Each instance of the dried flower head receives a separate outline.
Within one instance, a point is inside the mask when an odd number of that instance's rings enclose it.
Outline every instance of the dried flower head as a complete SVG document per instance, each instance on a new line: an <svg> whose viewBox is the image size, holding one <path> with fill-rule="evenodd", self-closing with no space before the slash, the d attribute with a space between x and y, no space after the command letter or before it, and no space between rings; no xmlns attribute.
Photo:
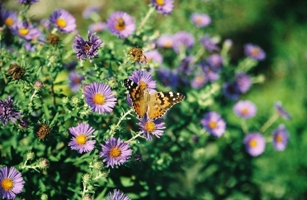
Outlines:
<svg viewBox="0 0 307 200"><path fill-rule="evenodd" d="M147 58L146 57L143 53L142 49L138 47L133 47L133 48L129 50L128 54L132 56L134 62L146 63L147 62Z"/></svg>
<svg viewBox="0 0 307 200"><path fill-rule="evenodd" d="M36 130L36 135L39 139L43 139L49 134L51 130L49 126L46 124L39 124Z"/></svg>
<svg viewBox="0 0 307 200"><path fill-rule="evenodd" d="M25 69L20 66L17 64L11 64L9 67L8 72L11 77L12 75L12 78L16 80L20 79L24 76L25 72Z"/></svg>
<svg viewBox="0 0 307 200"><path fill-rule="evenodd" d="M48 33L47 39L47 43L51 45L58 45L60 41L60 39L57 35L50 33L49 35Z"/></svg>

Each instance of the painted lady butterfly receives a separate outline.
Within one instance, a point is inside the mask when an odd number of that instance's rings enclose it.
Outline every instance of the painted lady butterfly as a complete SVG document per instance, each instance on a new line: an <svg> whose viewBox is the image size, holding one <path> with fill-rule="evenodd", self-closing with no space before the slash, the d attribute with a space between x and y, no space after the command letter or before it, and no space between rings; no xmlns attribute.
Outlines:
<svg viewBox="0 0 307 200"><path fill-rule="evenodd" d="M169 109L175 104L176 104L182 101L185 97L183 94L170 92L158 92L151 94L149 94L148 90L146 86L147 85L139 85L131 80L129 79L125 79L124 84L128 91L131 99L132 100L134 109L138 116L138 117L143 118L147 112L148 119L154 120L163 116L166 112Z"/></svg>

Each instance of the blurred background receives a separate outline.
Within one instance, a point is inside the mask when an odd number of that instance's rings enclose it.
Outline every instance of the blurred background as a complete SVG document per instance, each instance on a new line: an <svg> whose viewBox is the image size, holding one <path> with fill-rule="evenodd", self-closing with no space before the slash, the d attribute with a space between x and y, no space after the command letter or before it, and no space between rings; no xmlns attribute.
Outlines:
<svg viewBox="0 0 307 200"><path fill-rule="evenodd" d="M211 184L217 184L212 180L194 182L193 176L199 172L195 166L189 166L185 174L178 175L186 185L184 189L173 183L168 189L175 196L179 195L183 200L194 195L197 189L205 187L213 190L208 196L204 195L202 199L208 199L216 197L229 197L229 199L287 199L307 199L307 161L306 157L307 143L306 113L307 101L306 95L307 71L307 0L281 0L251 1L241 0L183 1L175 0L175 7L173 13L166 17L155 14L155 21L152 25L164 33L174 33L179 30L187 30L196 29L191 24L189 17L192 12L208 13L212 19L212 23L206 30L213 35L219 35L223 40L230 39L234 42L230 53L231 63L234 67L244 56L243 46L247 43L258 44L266 53L266 59L258 64L250 73L255 76L263 74L266 82L259 84L254 84L250 92L242 97L248 99L256 104L258 108L258 116L262 117L270 115L274 110L273 104L278 100L282 102L284 107L292 116L291 121L279 121L286 125L290 135L290 141L286 150L282 152L276 152L271 145L260 157L244 160L252 169L248 177L253 184L244 189L249 192L242 191L247 195L235 194L231 197L225 194L222 188L215 188ZM127 12L140 22L138 18L144 16L148 1L100 0L85 1L81 0L41 0L40 3L34 4L29 11L33 18L38 21L43 18L48 18L53 10L61 8L66 9L76 17L78 31L86 34L88 23L82 19L82 11L91 4L101 8L100 15L104 22L111 13L117 10L122 10ZM9 0L5 2L7 9L14 9L18 1ZM227 171L228 166L220 165L221 169L233 174L231 170ZM210 169L206 169L205 173L209 174ZM233 159L233 162L237 162L241 159ZM170 23L173 29L168 30ZM234 155L223 153L230 157ZM186 177L191 178L189 183ZM213 174L211 178L217 178ZM238 190L242 190L242 184Z"/></svg>

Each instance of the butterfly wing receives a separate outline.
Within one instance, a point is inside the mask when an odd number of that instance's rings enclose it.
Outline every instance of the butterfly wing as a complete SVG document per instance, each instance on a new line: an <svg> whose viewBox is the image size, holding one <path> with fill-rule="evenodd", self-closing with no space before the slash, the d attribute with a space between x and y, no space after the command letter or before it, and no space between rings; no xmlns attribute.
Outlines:
<svg viewBox="0 0 307 200"><path fill-rule="evenodd" d="M182 101L185 97L184 95L180 93L166 92L158 92L154 94L151 94L148 103L148 109L147 113L149 118L153 120L154 120L161 117L174 105Z"/></svg>
<svg viewBox="0 0 307 200"><path fill-rule="evenodd" d="M133 107L138 116L138 117L143 118L147 110L144 96L145 90L136 83L129 79L125 79L124 82L124 84L128 91L131 99L132 101Z"/></svg>

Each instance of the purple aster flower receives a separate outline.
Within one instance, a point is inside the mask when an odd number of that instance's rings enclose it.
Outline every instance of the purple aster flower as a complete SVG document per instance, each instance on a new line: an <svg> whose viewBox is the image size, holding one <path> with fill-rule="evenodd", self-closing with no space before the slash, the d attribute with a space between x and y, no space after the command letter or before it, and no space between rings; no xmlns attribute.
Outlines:
<svg viewBox="0 0 307 200"><path fill-rule="evenodd" d="M104 113L108 113L112 112L113 109L116 104L116 99L109 86L103 83L104 82L99 83L95 82L90 84L89 84L84 87L85 100L87 103L91 108L92 112L98 112L99 114Z"/></svg>
<svg viewBox="0 0 307 200"><path fill-rule="evenodd" d="M164 131L162 130L166 128L164 122L163 123L162 119L159 119L152 121L148 119L147 115L144 115L146 116L142 118L139 123L136 124L141 127L141 131L146 138L147 141L152 140L152 135L157 136L155 137L159 138L161 137Z"/></svg>
<svg viewBox="0 0 307 200"><path fill-rule="evenodd" d="M264 152L266 144L265 138L259 133L250 133L244 137L244 143L246 147L247 152L252 156L258 156Z"/></svg>
<svg viewBox="0 0 307 200"><path fill-rule="evenodd" d="M147 58L147 62L155 62L161 64L163 62L163 58L161 54L160 54L158 50L152 50L150 51L144 52L144 54L146 57Z"/></svg>
<svg viewBox="0 0 307 200"><path fill-rule="evenodd" d="M194 64L194 56L188 56L181 60L181 62L178 68L179 72L184 75L190 75L192 71L192 64Z"/></svg>
<svg viewBox="0 0 307 200"><path fill-rule="evenodd" d="M49 30L47 29L51 29L52 26L49 19L41 19L40 21L40 25L46 29Z"/></svg>
<svg viewBox="0 0 307 200"><path fill-rule="evenodd" d="M84 76L78 75L76 71L71 71L69 74L69 80L70 80L69 84L71 88L71 89L73 92L77 92L78 91L83 80L85 80Z"/></svg>
<svg viewBox="0 0 307 200"><path fill-rule="evenodd" d="M76 21L75 19L68 11L60 9L61 10L56 10L50 15L49 19L50 21L60 32L64 33L68 33L74 31L76 28Z"/></svg>
<svg viewBox="0 0 307 200"><path fill-rule="evenodd" d="M151 4L156 8L157 12L162 14L167 15L171 13L173 9L174 5L174 0L151 0Z"/></svg>
<svg viewBox="0 0 307 200"><path fill-rule="evenodd" d="M275 104L275 108L278 114L278 115L287 120L290 120L291 118L290 114L283 108L281 102L276 102Z"/></svg>
<svg viewBox="0 0 307 200"><path fill-rule="evenodd" d="M156 44L157 42L157 46L164 48L172 48L173 46L174 40L174 36L169 34L163 34L157 39Z"/></svg>
<svg viewBox="0 0 307 200"><path fill-rule="evenodd" d="M110 191L109 194L110 195L106 198L104 199L107 200L129 200L131 199L122 192L118 190L114 189L113 195Z"/></svg>
<svg viewBox="0 0 307 200"><path fill-rule="evenodd" d="M94 5L95 6L89 6L84 10L82 14L84 19L88 19L90 18L92 14L100 12L100 8L99 7Z"/></svg>
<svg viewBox="0 0 307 200"><path fill-rule="evenodd" d="M240 73L236 75L236 81L238 88L241 93L246 93L249 89L252 83L251 77L244 73Z"/></svg>
<svg viewBox="0 0 307 200"><path fill-rule="evenodd" d="M24 181L20 172L13 167L8 168L7 166L0 168L0 196L4 199L13 199L17 196L15 195L21 193L24 186Z"/></svg>
<svg viewBox="0 0 307 200"><path fill-rule="evenodd" d="M103 31L107 29L108 29L108 27L106 23L102 22L96 22L98 23L91 24L89 27L89 31L93 32L97 32L98 33Z"/></svg>
<svg viewBox="0 0 307 200"><path fill-rule="evenodd" d="M72 61L64 65L64 68L68 70L69 71L74 70L76 67L78 63L76 61Z"/></svg>
<svg viewBox="0 0 307 200"><path fill-rule="evenodd" d="M231 99L234 100L238 99L241 94L239 90L238 85L235 83L224 83L223 86L223 93L226 97Z"/></svg>
<svg viewBox="0 0 307 200"><path fill-rule="evenodd" d="M139 85L145 85L148 90L149 93L153 93L157 91L155 90L156 86L156 81L155 81L150 73L144 70L137 70L133 72L131 76L128 78Z"/></svg>
<svg viewBox="0 0 307 200"><path fill-rule="evenodd" d="M136 27L134 21L130 15L125 12L119 11L118 11L111 14L107 21L107 24L109 29L112 34L120 37L121 38L125 38L131 35L135 31Z"/></svg>
<svg viewBox="0 0 307 200"><path fill-rule="evenodd" d="M259 60L264 60L266 56L265 52L259 47L259 46L251 44L246 44L244 47L244 49L245 55L253 59L257 60L261 61Z"/></svg>
<svg viewBox="0 0 307 200"><path fill-rule="evenodd" d="M16 12L8 10L1 10L1 18L3 22L3 24L5 24L8 28L12 28L17 24L18 20L18 18Z"/></svg>
<svg viewBox="0 0 307 200"><path fill-rule="evenodd" d="M272 135L273 137L273 143L274 147L277 151L281 151L285 150L286 147L289 139L289 135L288 132L283 124L281 124L274 130Z"/></svg>
<svg viewBox="0 0 307 200"><path fill-rule="evenodd" d="M33 25L25 21L21 22L22 21L18 21L14 27L12 29L13 34L20 37L25 39L27 40L31 40L37 38L41 33L37 28L33 27Z"/></svg>
<svg viewBox="0 0 307 200"><path fill-rule="evenodd" d="M210 52L219 50L220 49L217 45L217 41L218 42L215 38L211 38L207 33L203 38L200 39L200 41L204 47L206 49Z"/></svg>
<svg viewBox="0 0 307 200"><path fill-rule="evenodd" d="M30 42L25 42L24 45L24 49L25 47L26 51L30 52L34 52L36 48L36 45L35 45Z"/></svg>
<svg viewBox="0 0 307 200"><path fill-rule="evenodd" d="M190 18L193 23L198 27L204 27L208 26L211 22L211 19L209 15L200 13L193 13Z"/></svg>
<svg viewBox="0 0 307 200"><path fill-rule="evenodd" d="M77 54L77 58L80 59L85 60L87 57L91 63L92 61L92 59L98 55L98 51L99 47L101 47L103 42L101 41L99 37L95 35L97 33L91 33L89 30L88 32L88 41L86 41L79 35L76 36L74 40L74 44L73 46Z"/></svg>
<svg viewBox="0 0 307 200"><path fill-rule="evenodd" d="M172 88L176 88L179 82L179 78L177 72L166 68L160 68L158 71L158 76L160 80L164 85L172 87Z"/></svg>
<svg viewBox="0 0 307 200"><path fill-rule="evenodd" d="M209 67L209 64L208 66L206 62L205 64L202 64L202 68L207 77L207 79L211 82L213 82L217 80L218 78L219 80L219 74L211 69L211 67Z"/></svg>
<svg viewBox="0 0 307 200"><path fill-rule="evenodd" d="M198 71L200 72L195 73L195 77L192 79L191 83L191 87L198 89L204 86L205 84L206 82L207 84L208 79L206 75L203 71Z"/></svg>
<svg viewBox="0 0 307 200"><path fill-rule="evenodd" d="M79 153L87 152L91 152L94 148L95 141L89 139L96 137L94 135L90 135L95 131L91 126L90 128L89 124L81 123L82 124L78 124L78 126L69 128L70 133L74 136L69 143L68 146L70 146L72 150L76 150L80 152Z"/></svg>
<svg viewBox="0 0 307 200"><path fill-rule="evenodd" d="M5 126L8 122L9 120L13 122L16 122L17 118L21 115L21 112L17 112L17 111L13 102L13 100L9 95L8 98L2 101L1 99L0 102L0 121L2 121L2 125Z"/></svg>
<svg viewBox="0 0 307 200"><path fill-rule="evenodd" d="M215 72L217 72L222 68L223 64L223 60L222 56L221 56L218 54L212 54L212 55L208 57L207 62L210 68Z"/></svg>
<svg viewBox="0 0 307 200"><path fill-rule="evenodd" d="M237 116L245 119L253 117L256 115L257 109L255 105L255 104L248 100L242 101L244 100L241 100L236 103L233 108L234 112Z"/></svg>
<svg viewBox="0 0 307 200"><path fill-rule="evenodd" d="M33 4L37 2L39 2L39 0L18 0L19 3L26 4Z"/></svg>
<svg viewBox="0 0 307 200"><path fill-rule="evenodd" d="M130 148L129 143L126 143L119 138L118 139L111 137L113 138L111 138L105 142L105 145L101 145L102 149L102 152L99 153L100 157L104 158L103 161L103 162L107 162L107 167L110 166L113 168L115 164L116 165L121 165L127 161L130 157L132 153L132 151Z"/></svg>
<svg viewBox="0 0 307 200"><path fill-rule="evenodd" d="M218 137L221 137L225 131L226 127L226 123L225 122L218 113L214 112L209 112L207 113L206 113L201 121L201 123L204 129L208 131L211 135Z"/></svg>
<svg viewBox="0 0 307 200"><path fill-rule="evenodd" d="M174 35L173 48L176 53L178 53L183 49L191 48L194 44L194 37L189 33L185 31L179 31Z"/></svg>

